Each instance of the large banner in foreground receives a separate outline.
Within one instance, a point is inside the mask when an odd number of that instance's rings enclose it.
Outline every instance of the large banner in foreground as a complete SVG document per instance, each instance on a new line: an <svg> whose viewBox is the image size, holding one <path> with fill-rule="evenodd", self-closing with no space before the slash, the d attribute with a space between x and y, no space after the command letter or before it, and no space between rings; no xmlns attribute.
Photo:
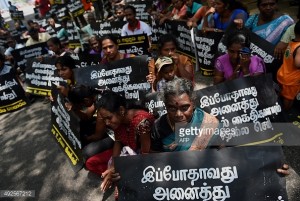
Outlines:
<svg viewBox="0 0 300 201"><path fill-rule="evenodd" d="M202 151L191 151L153 154L133 156L119 157L115 158L115 162L116 172L120 173L122 179L118 182L119 196L119 201L137 201L186 200L209 201L252 201L257 200L264 201L287 200L287 194L285 188L285 179L277 174L276 169L281 166L281 159L282 155L280 147L242 147L238 148L225 148L220 150L214 149L210 149Z"/></svg>

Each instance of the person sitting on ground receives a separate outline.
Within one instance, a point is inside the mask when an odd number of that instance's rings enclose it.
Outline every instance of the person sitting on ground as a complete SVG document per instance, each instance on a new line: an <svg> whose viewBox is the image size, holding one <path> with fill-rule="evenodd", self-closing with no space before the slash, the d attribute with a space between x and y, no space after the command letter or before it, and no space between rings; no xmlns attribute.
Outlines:
<svg viewBox="0 0 300 201"><path fill-rule="evenodd" d="M134 152L136 153L145 154L149 153L151 140L150 139L152 126L154 121L154 117L149 113L139 107L130 106L125 98L114 92L110 91L105 91L102 96L98 102L97 107L102 118L106 125L114 131L115 135L115 140L113 150L113 157L120 156L121 152L124 147L133 154ZM102 175L104 179L101 185L101 190L106 191L112 184L111 177L114 172L114 165L112 160L112 163L107 170Z"/></svg>
<svg viewBox="0 0 300 201"><path fill-rule="evenodd" d="M171 57L174 62L175 66L175 74L177 77L181 77L189 80L194 81L194 67L191 61L187 56L180 54L176 53L177 45L177 41L175 37L171 34L165 34L160 37L158 41L158 53L159 57L165 56L167 57ZM154 59L150 60L148 67L149 73L147 77L148 82L153 83L155 79L159 80L161 79L159 75L155 73L155 61Z"/></svg>
<svg viewBox="0 0 300 201"><path fill-rule="evenodd" d="M4 54L6 58L6 60L10 61L13 66L14 63L14 59L11 53L13 50L22 48L25 46L21 44L18 44L14 38L12 37L8 37L7 39L7 43L6 41L8 47L5 51Z"/></svg>
<svg viewBox="0 0 300 201"><path fill-rule="evenodd" d="M300 92L300 21L298 21L295 26L294 31L295 35L295 39L290 42L285 52L283 62L277 73L277 79L282 89L280 93L283 98L283 108L286 110L290 110L293 105L294 100L296 97Z"/></svg>
<svg viewBox="0 0 300 201"><path fill-rule="evenodd" d="M30 37L26 42L26 47L32 45L41 43L46 42L52 37L47 33L46 32L44 33L39 33L39 30L38 30L34 28L33 28L31 29L30 29L28 33Z"/></svg>
<svg viewBox="0 0 300 201"><path fill-rule="evenodd" d="M50 18L47 20L48 24L48 25L46 29L46 32L52 36L52 37L56 37L58 31L61 27L61 25L55 22L56 21L52 18Z"/></svg>
<svg viewBox="0 0 300 201"><path fill-rule="evenodd" d="M241 23L246 21L248 18L248 14L247 9L240 1L232 0L215 0L214 9L215 7L215 12L213 16L214 22L214 27L212 28L209 27L208 21L207 17L204 18L203 27L203 31L208 31L221 32L226 30L229 25L233 22L240 22L236 24L238 24L238 28L241 28ZM205 15L208 16L210 15Z"/></svg>
<svg viewBox="0 0 300 201"><path fill-rule="evenodd" d="M101 42L98 36L94 35L92 35L89 39L89 43L91 50L90 49L89 54L96 54L102 56L102 53Z"/></svg>
<svg viewBox="0 0 300 201"><path fill-rule="evenodd" d="M182 78L178 78L171 81L167 82L165 86L161 92L163 96L167 111L167 113L155 121L154 125L152 138L151 145L151 152L169 152L174 151L197 150L202 150L208 148L212 143L214 130L219 127L219 122L217 118L205 112L199 108L195 106L194 99L195 101L195 96L193 90L193 85L191 81ZM204 128L212 128L207 130L211 131L211 133L207 133L194 138L187 143L183 145L179 145L175 140L175 124L179 123L184 124L189 124L190 127L196 126L197 128L205 130ZM218 143L214 142L215 146Z"/></svg>
<svg viewBox="0 0 300 201"><path fill-rule="evenodd" d="M62 46L61 42L57 37L53 37L51 38L47 41L47 45L52 54L52 56L57 57L66 55L70 55L72 52L69 50L68 50Z"/></svg>
<svg viewBox="0 0 300 201"><path fill-rule="evenodd" d="M232 80L237 78L249 76L253 76L261 74L265 71L265 65L263 61L260 57L256 56L251 56L250 45L250 41L246 34L242 32L235 32L230 34L227 39L226 45L227 49L227 53L217 58L215 62L214 81L215 85L219 83L223 82L227 80Z"/></svg>
<svg viewBox="0 0 300 201"><path fill-rule="evenodd" d="M132 54L122 53L119 52L118 49L119 48L117 40L114 36L110 35L106 35L108 36L105 36L101 39L102 43L101 41L102 50L104 55L102 60L101 61L102 64L106 64L106 63L123 59L128 58L136 56Z"/></svg>
<svg viewBox="0 0 300 201"><path fill-rule="evenodd" d="M154 80L152 83L151 82L153 91L159 91L163 89L163 88L166 84L166 82L168 82L172 80L177 78L177 76L175 74L175 66L173 61L172 58L163 56L165 57L159 57L155 63L155 74L156 74L162 79L158 80Z"/></svg>
<svg viewBox="0 0 300 201"><path fill-rule="evenodd" d="M175 1L172 1L174 6L172 11L166 15L161 18L159 23L162 24L167 20L181 20L186 19L187 6L185 4L185 0L179 0Z"/></svg>
<svg viewBox="0 0 300 201"><path fill-rule="evenodd" d="M74 59L70 56L66 55L62 56L61 56L56 59L55 65L58 75L65 81L64 83L60 83L59 87L58 85L57 87L64 97L68 97L68 94L70 89L75 83L74 73L73 70L75 67L75 63Z"/></svg>
<svg viewBox="0 0 300 201"><path fill-rule="evenodd" d="M145 34L148 36L149 46L149 51L151 48L151 36L152 34L150 26L144 22L136 18L136 11L135 7L134 7L130 5L124 7L124 14L128 23L127 23L122 27L121 36L128 36L141 34Z"/></svg>
<svg viewBox="0 0 300 201"><path fill-rule="evenodd" d="M98 110L95 122L93 116L96 111L96 103L97 99L101 98L102 91L87 86L81 85L74 85L70 90L68 94L68 98L71 103L71 107L68 109L72 109L77 115L81 117L80 130L81 141L83 142L83 147L82 151L85 162L85 167L90 171L101 176L104 171L107 170L108 161L112 155L112 148L114 143L113 136L111 138L107 133L113 133L113 131L108 129L105 124Z"/></svg>
<svg viewBox="0 0 300 201"><path fill-rule="evenodd" d="M91 26L95 24L96 24L96 19L93 13L89 13L87 17L87 22L89 23L85 26L81 28L81 31L89 36L92 36L93 35L93 31Z"/></svg>
<svg viewBox="0 0 300 201"><path fill-rule="evenodd" d="M214 11L215 13L214 4L214 0L207 0L206 4L203 4L201 8L197 10L197 12L188 20L187 25L187 26L192 27L197 27L198 30L202 30L202 29L205 17L207 21L207 24L209 28L214 27L213 17ZM188 2L187 0L187 4L191 2L193 0L189 0Z"/></svg>

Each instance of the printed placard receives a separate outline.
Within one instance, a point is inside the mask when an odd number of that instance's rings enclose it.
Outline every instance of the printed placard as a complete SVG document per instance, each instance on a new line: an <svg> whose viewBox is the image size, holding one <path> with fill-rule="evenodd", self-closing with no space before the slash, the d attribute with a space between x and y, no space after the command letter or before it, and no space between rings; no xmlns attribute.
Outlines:
<svg viewBox="0 0 300 201"><path fill-rule="evenodd" d="M58 76L55 72L56 69L55 64L55 58L49 57L44 57L42 61L40 61L37 59L31 59L28 63L26 70L25 76L26 88L26 92L36 95L43 96L50 96L51 92L52 82L63 82L63 79Z"/></svg>
<svg viewBox="0 0 300 201"><path fill-rule="evenodd" d="M128 22L124 21L111 21L113 22L109 22L97 23L91 25L92 30L94 35L101 37L108 35L121 35L122 27Z"/></svg>
<svg viewBox="0 0 300 201"><path fill-rule="evenodd" d="M45 43L41 43L25 47L18 49L13 50L12 53L13 56L17 66L21 68L23 70L25 70L27 62L28 59L38 57L45 54L48 54L48 48L46 42Z"/></svg>
<svg viewBox="0 0 300 201"><path fill-rule="evenodd" d="M146 77L148 73L147 68L147 56L140 56L136 57L130 58L120 60L106 64L91 66L74 70L75 75L75 79L78 84L82 84L87 86L91 86L95 88L104 89L109 89L117 93L125 94L125 98L128 99L141 100L145 94L145 92L149 92L151 88L150 84L147 82Z"/></svg>
<svg viewBox="0 0 300 201"><path fill-rule="evenodd" d="M147 55L149 54L148 50L149 46L148 36L145 34L139 34L141 35L123 36L118 39L119 51L122 53L132 54L140 56L143 55Z"/></svg>
<svg viewBox="0 0 300 201"><path fill-rule="evenodd" d="M214 68L214 63L217 55L218 45L223 35L223 32L210 32L204 33L200 31L197 31L195 35L196 57L199 64L200 69L203 76L213 76Z"/></svg>
<svg viewBox="0 0 300 201"><path fill-rule="evenodd" d="M14 74L15 73L6 73L8 74L0 75L0 115L15 111L23 108L28 105L27 99L24 91L18 80Z"/></svg>
<svg viewBox="0 0 300 201"><path fill-rule="evenodd" d="M276 169L282 166L281 162L283 155L280 147L240 147L238 148L209 149L201 151L188 151L165 153L156 153L143 155L116 157L114 161L116 172L120 173L121 179L117 182L120 201L130 201L181 200L185 201L192 200L204 201L213 200L241 200L246 201L261 200L272 201L287 200L287 196L284 177L279 176Z"/></svg>
<svg viewBox="0 0 300 201"><path fill-rule="evenodd" d="M78 172L82 168L84 163L82 156L82 144L80 140L79 127L79 118L75 115L73 111L68 111L65 105L65 100L63 96L57 91L56 87L52 87L52 94L54 101L51 102L51 134L54 138L57 144L59 145L63 152L67 157L74 171Z"/></svg>

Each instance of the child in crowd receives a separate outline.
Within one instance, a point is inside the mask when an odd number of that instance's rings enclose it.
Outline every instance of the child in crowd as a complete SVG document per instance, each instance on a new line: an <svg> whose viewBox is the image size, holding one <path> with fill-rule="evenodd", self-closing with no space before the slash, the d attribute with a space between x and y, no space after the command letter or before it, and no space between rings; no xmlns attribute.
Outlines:
<svg viewBox="0 0 300 201"><path fill-rule="evenodd" d="M177 76L175 74L175 67L172 58L163 56L165 57L162 57L158 58L155 64L155 68L157 72L156 74L162 79L158 80L157 81L154 89L157 91L159 91L165 87L166 82L171 81L175 78L177 78Z"/></svg>

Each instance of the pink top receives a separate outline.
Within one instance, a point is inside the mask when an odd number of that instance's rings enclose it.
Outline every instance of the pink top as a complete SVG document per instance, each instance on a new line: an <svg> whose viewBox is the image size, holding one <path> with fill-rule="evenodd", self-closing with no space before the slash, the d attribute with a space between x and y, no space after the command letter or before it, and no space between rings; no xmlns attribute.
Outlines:
<svg viewBox="0 0 300 201"><path fill-rule="evenodd" d="M233 72L233 68L230 62L228 54L224 54L216 59L215 65L215 69L216 69L219 71L224 73L224 77L226 80L232 76ZM262 59L259 57L255 55L253 56L251 56L249 68L249 72L251 76L252 75L255 73L263 73L265 68L265 65ZM239 77L243 77L244 76L242 72L240 72Z"/></svg>

